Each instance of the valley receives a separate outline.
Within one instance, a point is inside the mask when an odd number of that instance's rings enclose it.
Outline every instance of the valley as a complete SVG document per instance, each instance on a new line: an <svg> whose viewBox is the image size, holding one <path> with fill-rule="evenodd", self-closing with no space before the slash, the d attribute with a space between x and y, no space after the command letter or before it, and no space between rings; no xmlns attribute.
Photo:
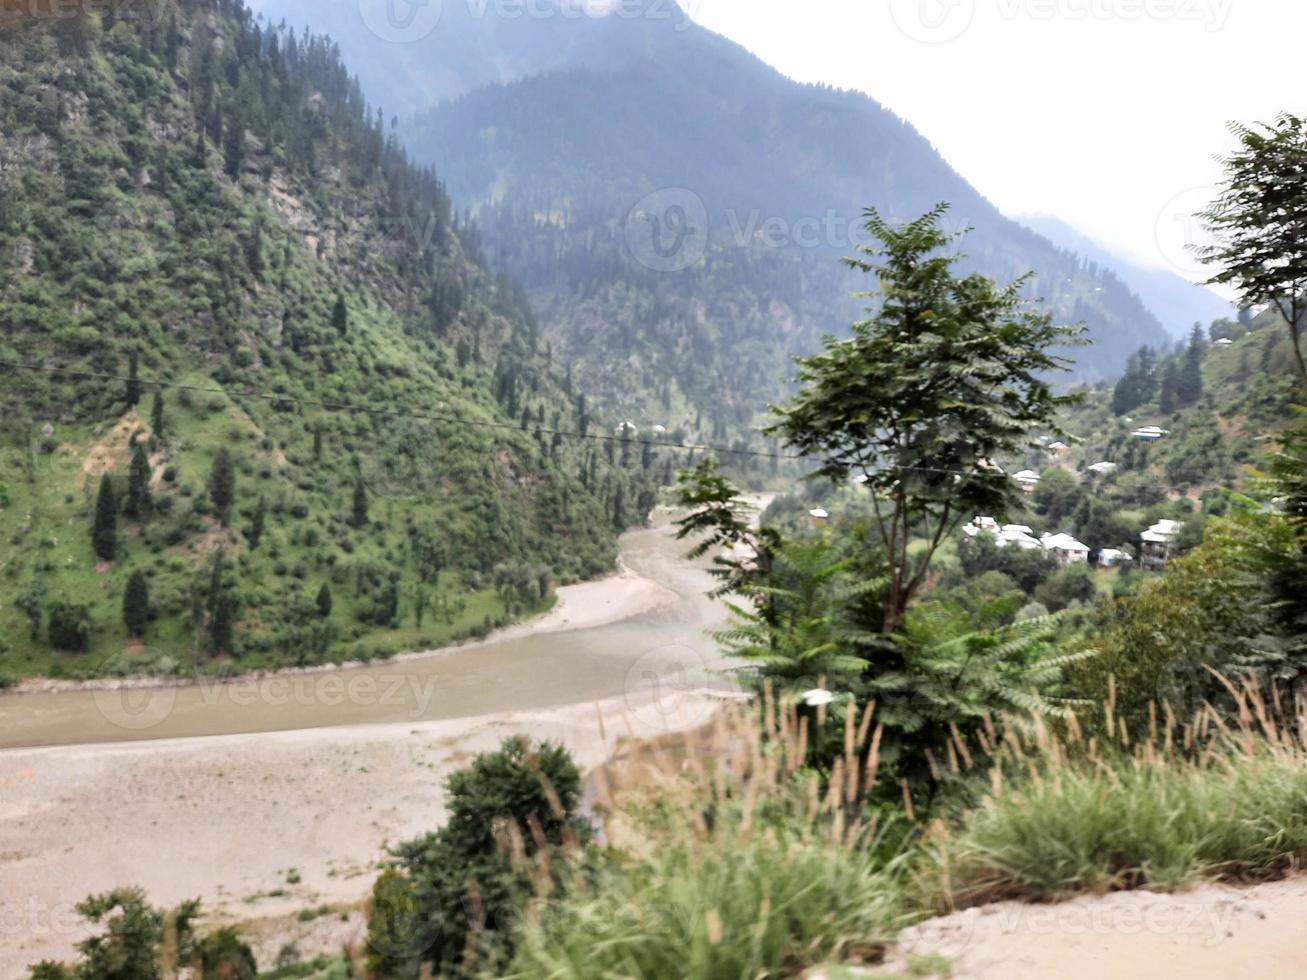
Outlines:
<svg viewBox="0 0 1307 980"><path fill-rule="evenodd" d="M67 896L94 893L133 880L170 905L200 894L220 920L286 916L324 904L351 908L365 898L386 846L420 833L441 819L445 775L514 733L558 741L587 768L602 763L620 740L656 737L702 725L718 703L707 692L736 690L706 633L724 625L724 609L703 597L709 580L702 567L685 561L664 512L653 527L624 537L622 576L564 589L554 613L473 646L323 675L297 675L307 687L239 686L223 692L195 689L0 695L0 781L6 805L0 815L0 906L42 910L43 922L69 923ZM3 947L0 977L20 976L28 962L69 956L80 931L53 927ZM390 698L386 689L395 678L403 682Z"/></svg>
<svg viewBox="0 0 1307 980"><path fill-rule="evenodd" d="M674 0L35 0L0 5L0 980L794 980L1000 976L1307 976L1297 923L1306 902L1307 804L1307 116L1294 115L1286 69L1192 74L1196 50L1234 62L1255 35L1198 38L1185 20L1102 9L1090 24L954 3L937 23L924 4L775 5L728 0L705 16ZM1210 28L1284 37L1307 13L1250 4ZM1176 193L1185 155L1212 159L1203 185Z"/></svg>

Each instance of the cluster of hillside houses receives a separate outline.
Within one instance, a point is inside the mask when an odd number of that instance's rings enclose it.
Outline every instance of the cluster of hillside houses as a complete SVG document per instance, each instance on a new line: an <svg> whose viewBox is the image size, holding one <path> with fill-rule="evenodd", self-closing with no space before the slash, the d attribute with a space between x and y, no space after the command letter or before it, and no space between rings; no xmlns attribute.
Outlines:
<svg viewBox="0 0 1307 980"><path fill-rule="evenodd" d="M1079 564L1090 564L1092 557L1099 568L1115 568L1135 562L1134 557L1125 551L1113 548L1094 549L1066 533L1046 534L1036 537L1031 527L1020 525L1000 525L993 517L977 517L963 529L964 536L974 540L983 535L991 537L1000 548L1014 547L1024 550L1042 550L1051 556L1064 568ZM1169 559L1171 546L1183 527L1182 521L1162 520L1141 534L1138 562L1143 569L1156 571L1164 569Z"/></svg>

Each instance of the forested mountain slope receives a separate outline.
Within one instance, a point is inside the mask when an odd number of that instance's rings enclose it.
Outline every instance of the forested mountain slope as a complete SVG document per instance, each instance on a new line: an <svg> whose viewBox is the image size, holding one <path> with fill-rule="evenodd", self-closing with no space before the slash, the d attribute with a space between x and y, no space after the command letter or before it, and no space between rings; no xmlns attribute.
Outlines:
<svg viewBox="0 0 1307 980"><path fill-rule="evenodd" d="M613 449L540 432L575 426L585 404L541 340L520 287L489 272L434 174L414 167L373 118L329 43L262 31L238 0L185 0L23 22L0 38L0 453L0 674L87 674L108 657L111 670L238 662L245 666L378 653L472 633L545 600L551 579L595 574L614 560L613 532L647 502L652 460L617 460Z"/></svg>
<svg viewBox="0 0 1307 980"><path fill-rule="evenodd" d="M976 227L965 246L973 267L1005 280L1036 270L1031 295L1045 298L1068 321L1085 319L1100 344L1078 354L1082 379L1112 377L1131 349L1165 340L1163 327L1112 273L1092 267L1003 216L958 175L911 126L864 95L796 84L729 41L699 27L659 0L621 6L624 13L604 18L562 16L567 4L544 5L540 16L499 17L494 4L470 18L463 4L449 4L429 32L395 40L372 24L374 3L271 1L267 14L346 31L347 63L395 102L404 141L419 160L436 164L459 207L471 206L489 258L527 283L548 334L600 396L643 425L660 423L719 440L741 434L782 391L791 353L814 350L821 334L844 332L861 308L847 293L866 286L838 264L860 238L862 208L874 206L893 218L915 217L941 200L952 203L955 228ZM462 84L388 81L393 73L442 79L464 61L461 50L500 52L503 82L486 86L485 67L462 72ZM468 93L429 108L443 93Z"/></svg>

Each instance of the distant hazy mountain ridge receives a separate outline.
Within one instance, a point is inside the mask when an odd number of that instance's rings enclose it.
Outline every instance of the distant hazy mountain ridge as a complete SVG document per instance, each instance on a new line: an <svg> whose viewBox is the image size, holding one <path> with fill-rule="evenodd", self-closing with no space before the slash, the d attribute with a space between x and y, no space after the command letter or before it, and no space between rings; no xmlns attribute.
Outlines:
<svg viewBox="0 0 1307 980"><path fill-rule="evenodd" d="M575 20L553 15L515 18L469 14L467 3L452 3L427 37L396 44L358 27L363 18L356 3L272 0L269 15L351 32L342 49L373 98L401 117L401 138L419 160L435 165L458 207L471 207L488 257L528 285L546 334L577 365L581 381L640 419L690 425L720 437L747 427L768 401L781 396L791 354L814 349L822 333L843 333L862 308L847 293L869 287L842 268L868 205L895 219L914 218L942 200L952 203L955 226L976 228L964 245L970 267L1003 280L1036 271L1030 295L1045 299L1065 321L1086 321L1099 346L1078 353L1081 378L1112 377L1139 345L1164 343L1167 332L1125 284L1003 216L944 161L915 129L864 95L791 82L736 44L666 12L664 4L627 6L637 14ZM471 51L489 53L473 67L461 68ZM394 84L399 73L419 79L409 86Z"/></svg>

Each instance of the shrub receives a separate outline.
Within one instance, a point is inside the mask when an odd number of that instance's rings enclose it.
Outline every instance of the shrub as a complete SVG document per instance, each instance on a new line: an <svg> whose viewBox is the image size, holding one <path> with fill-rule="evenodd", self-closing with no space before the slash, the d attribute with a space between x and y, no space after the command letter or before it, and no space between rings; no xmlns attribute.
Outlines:
<svg viewBox="0 0 1307 980"><path fill-rule="evenodd" d="M637 749L623 768L610 767L601 783L613 792L600 803L615 856L602 871L576 883L567 897L527 919L510 977L564 976L584 980L621 976L718 978L795 977L824 960L874 960L905 916L908 863L899 841L905 828L886 812L880 827L863 820L862 800L841 775L857 755L855 731L844 726L850 750L825 778L805 768L801 713L793 706L774 706L770 701L763 707L723 712L711 734L688 737L683 757L661 748ZM635 776L632 785L622 783L627 772Z"/></svg>
<svg viewBox="0 0 1307 980"><path fill-rule="evenodd" d="M469 770L452 774L447 781L449 820L443 829L397 848L398 867L377 881L370 908L369 955L372 968L384 976L411 976L421 962L430 962L441 976L499 960L511 944L512 926L519 905L532 888L532 868L546 867L555 884L562 885L568 854L589 838L589 827L576 815L581 795L581 776L565 750L547 743L535 747L521 737L506 740L498 751L478 756Z"/></svg>
<svg viewBox="0 0 1307 980"><path fill-rule="evenodd" d="M48 607L48 623L47 630L49 642L55 649L67 652L86 652L89 648L93 625L88 606L69 602L65 600L56 600Z"/></svg>
<svg viewBox="0 0 1307 980"><path fill-rule="evenodd" d="M941 908L1011 898L1046 901L1078 893L1141 887L1176 889L1202 877L1269 878L1301 865L1307 854L1307 759L1300 733L1266 720L1264 732L1254 732L1250 721L1232 731L1222 727L1211 708L1203 721L1189 727L1166 726L1132 753L1116 742L1100 753L1075 742L1067 746L1046 738L1034 752L1022 752L1019 739L1010 741L995 761L1016 776L1010 783L999 779L952 832L934 837L928 862L935 880L934 903ZM1247 689L1238 697L1249 718L1275 714Z"/></svg>

